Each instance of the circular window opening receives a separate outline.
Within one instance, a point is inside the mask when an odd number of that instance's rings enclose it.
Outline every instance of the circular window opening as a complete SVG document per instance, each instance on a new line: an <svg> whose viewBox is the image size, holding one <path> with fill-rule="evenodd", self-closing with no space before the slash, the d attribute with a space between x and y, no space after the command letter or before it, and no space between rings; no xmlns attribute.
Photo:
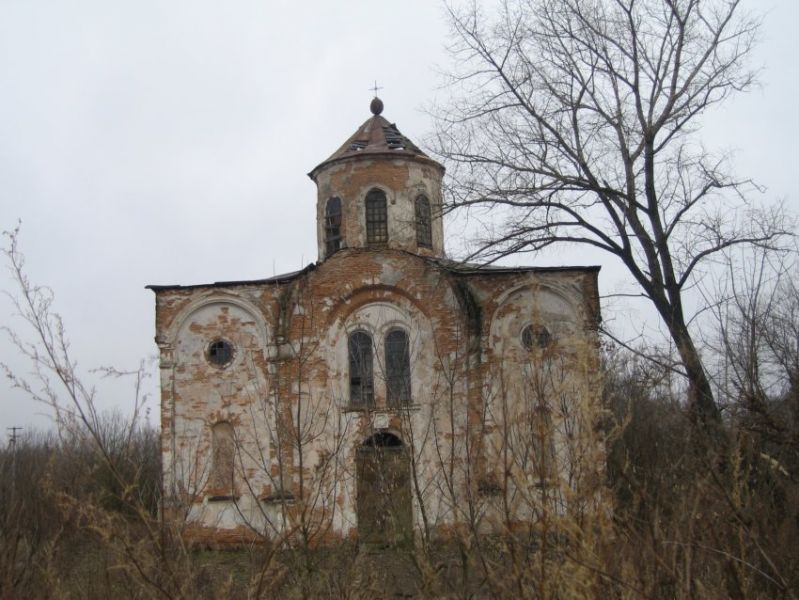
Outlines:
<svg viewBox="0 0 799 600"><path fill-rule="evenodd" d="M232 344L226 340L219 339L213 342L209 346L207 352L208 361L213 365L221 367L227 365L232 361L234 349Z"/></svg>
<svg viewBox="0 0 799 600"><path fill-rule="evenodd" d="M534 348L545 348L551 345L553 339L551 334L545 326L539 326L527 325L522 331L522 344L527 350L531 350Z"/></svg>

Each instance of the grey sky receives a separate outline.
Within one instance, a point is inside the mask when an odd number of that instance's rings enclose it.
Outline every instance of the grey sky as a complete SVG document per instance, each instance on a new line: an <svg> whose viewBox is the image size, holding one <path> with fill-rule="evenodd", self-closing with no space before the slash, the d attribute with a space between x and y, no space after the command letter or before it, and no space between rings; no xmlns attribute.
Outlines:
<svg viewBox="0 0 799 600"><path fill-rule="evenodd" d="M432 125L421 109L435 97L440 82L435 66L447 69L450 60L444 50L448 32L442 6L434 0L305 2L264 1L212 2L208 1L0 0L0 229L10 229L23 220L21 242L32 281L52 287L82 372L102 364L130 369L154 353L153 295L143 285L258 278L295 269L316 259L314 215L315 188L305 174L338 147L367 117L371 83L377 78L386 107L384 115L419 144ZM761 88L734 100L706 122L702 133L708 147L736 149L736 170L769 187L768 197L783 198L796 210L798 201L788 182L796 168L796 116L799 3L794 0L749 1L748 10L767 10L756 62L764 66ZM45 411L4 383L0 385L0 427L47 423L34 415ZM131 396L129 385L101 387L103 406L125 407ZM0 322L24 332L5 297L0 302ZM24 372L6 338L1 340L0 359ZM618 286L618 272L612 267L603 272L603 290ZM6 270L0 272L0 289L12 289ZM573 262L590 262L573 253ZM545 263L564 261L543 256ZM157 396L148 405L157 411Z"/></svg>

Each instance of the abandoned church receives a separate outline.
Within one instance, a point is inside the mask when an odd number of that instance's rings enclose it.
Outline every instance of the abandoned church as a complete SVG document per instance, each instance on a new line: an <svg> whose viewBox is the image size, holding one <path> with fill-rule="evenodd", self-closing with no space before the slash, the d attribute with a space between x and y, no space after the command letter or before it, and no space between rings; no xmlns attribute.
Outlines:
<svg viewBox="0 0 799 600"><path fill-rule="evenodd" d="M565 512L591 496L601 481L601 444L597 430L600 394L598 267L498 267L463 263L447 259L442 214L442 168L382 116L383 103L374 97L370 116L339 149L308 174L317 186L316 222L318 261L297 272L259 280L189 285L154 285L161 384L161 443L165 513L195 539L221 544L266 539L277 541L300 537L312 545L348 539L363 543L386 544L455 532L464 527L488 533L535 522L543 511Z"/></svg>

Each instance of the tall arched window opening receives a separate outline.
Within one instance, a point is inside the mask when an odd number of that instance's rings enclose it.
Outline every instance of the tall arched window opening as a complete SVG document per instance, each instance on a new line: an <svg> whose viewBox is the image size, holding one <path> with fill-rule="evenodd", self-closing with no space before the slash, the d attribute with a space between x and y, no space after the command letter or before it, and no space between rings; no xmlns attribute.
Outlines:
<svg viewBox="0 0 799 600"><path fill-rule="evenodd" d="M222 498L233 495L234 485L235 450L234 433L232 425L228 422L219 422L212 426L212 452L209 485L212 495Z"/></svg>
<svg viewBox="0 0 799 600"><path fill-rule="evenodd" d="M336 197L332 197L327 201L325 213L325 228L326 256L330 256L342 247L342 236L341 232L342 222L342 206L340 198Z"/></svg>
<svg viewBox="0 0 799 600"><path fill-rule="evenodd" d="M385 340L385 358L387 403L389 407L396 407L410 404L411 398L411 384L408 334L404 331L396 328L387 334Z"/></svg>
<svg viewBox="0 0 799 600"><path fill-rule="evenodd" d="M416 235L417 245L423 247L432 247L432 233L431 212L430 203L427 197L423 195L419 195L415 201L415 211Z"/></svg>
<svg viewBox="0 0 799 600"><path fill-rule="evenodd" d="M531 436L532 444L532 461L533 473L539 480L539 485L544 486L556 473L556 457L553 436L553 428L550 410L544 403L540 402L533 409L533 417L530 421L532 426Z"/></svg>
<svg viewBox="0 0 799 600"><path fill-rule="evenodd" d="M387 222L387 210L385 193L381 190L377 189L372 189L367 194L365 203L366 217L367 245L377 245L386 243L388 239Z"/></svg>
<svg viewBox="0 0 799 600"><path fill-rule="evenodd" d="M350 404L355 407L370 407L374 405L373 364L372 339L369 335L363 332L355 332L349 338L348 344L349 348L350 392Z"/></svg>

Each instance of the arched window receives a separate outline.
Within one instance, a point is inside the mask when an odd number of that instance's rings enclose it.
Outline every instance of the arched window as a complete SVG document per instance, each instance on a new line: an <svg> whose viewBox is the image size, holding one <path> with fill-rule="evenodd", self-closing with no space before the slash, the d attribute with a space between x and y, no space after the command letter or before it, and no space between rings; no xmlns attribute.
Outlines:
<svg viewBox="0 0 799 600"><path fill-rule="evenodd" d="M550 410L544 403L540 403L532 409L533 411L533 418L529 420L531 425L532 455L531 465L533 474L539 479L539 485L543 486L556 474L556 456L553 435L553 428Z"/></svg>
<svg viewBox="0 0 799 600"><path fill-rule="evenodd" d="M418 246L427 247L432 247L432 235L431 212L430 204L428 198L423 195L418 195L415 202L416 241Z"/></svg>
<svg viewBox="0 0 799 600"><path fill-rule="evenodd" d="M342 207L340 198L336 197L331 197L327 202L325 212L325 228L326 256L329 257L342 247L342 243L341 227L342 225Z"/></svg>
<svg viewBox="0 0 799 600"><path fill-rule="evenodd" d="M365 203L366 217L367 245L377 245L386 243L388 239L387 222L387 210L385 193L381 190L375 188L368 192Z"/></svg>
<svg viewBox="0 0 799 600"><path fill-rule="evenodd" d="M219 422L212 426L212 452L209 485L211 494L219 499L225 499L233 495L234 484L235 447L233 427L229 422Z"/></svg>
<svg viewBox="0 0 799 600"><path fill-rule="evenodd" d="M350 385L350 405L357 407L368 407L373 406L374 402L372 340L368 334L359 331L352 334L348 341L349 353Z"/></svg>
<svg viewBox="0 0 799 600"><path fill-rule="evenodd" d="M387 401L388 407L396 407L409 404L411 399L411 387L409 349L408 336L406 332L400 329L394 329L385 336L385 358Z"/></svg>

